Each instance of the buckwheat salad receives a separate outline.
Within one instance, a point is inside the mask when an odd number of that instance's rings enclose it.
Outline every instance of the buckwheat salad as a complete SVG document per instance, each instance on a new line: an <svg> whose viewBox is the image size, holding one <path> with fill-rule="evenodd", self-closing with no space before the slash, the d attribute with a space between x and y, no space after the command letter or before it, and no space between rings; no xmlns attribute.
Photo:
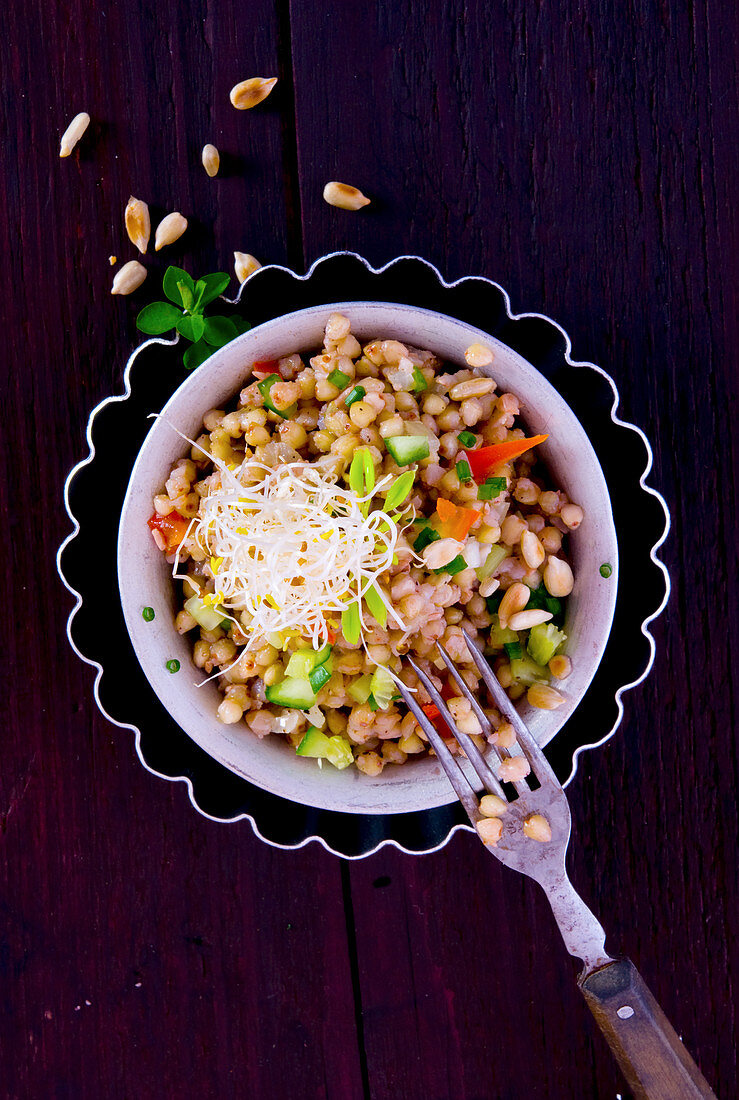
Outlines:
<svg viewBox="0 0 739 1100"><path fill-rule="evenodd" d="M294 353L275 361L244 363L245 386L229 408L206 412L202 432L171 471L148 524L183 593L175 630L192 638L192 661L221 691L218 720L242 727L244 736L280 735L301 755L340 768L354 765L367 776L431 752L422 730L399 699L396 679L417 691L420 703L456 752L459 747L403 656L410 653L434 681L459 726L485 747L479 720L449 678L436 646L441 641L474 692L480 676L467 649L463 628L478 640L512 700L525 696L535 708L556 709L565 699L553 684L572 672L563 629L564 603L575 583L563 539L583 521L583 510L551 483L537 458L546 435L527 436L517 422L520 402L513 393L500 393L483 368L494 368L494 353L481 343L467 348L465 370L444 363L433 353L379 337L361 347L344 315L330 315L322 351L309 357ZM512 727L487 705L494 743L508 749L515 741Z"/></svg>

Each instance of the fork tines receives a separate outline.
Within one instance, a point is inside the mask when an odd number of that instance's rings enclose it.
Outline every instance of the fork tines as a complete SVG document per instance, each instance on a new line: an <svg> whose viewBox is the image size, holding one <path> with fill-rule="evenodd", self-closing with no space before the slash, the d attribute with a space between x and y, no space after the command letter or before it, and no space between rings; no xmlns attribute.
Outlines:
<svg viewBox="0 0 739 1100"><path fill-rule="evenodd" d="M471 655L501 714L513 726L519 745L540 784L553 783L559 787L556 777L538 745L498 681L478 645L465 630L464 635ZM434 749L470 819L475 823L481 818L476 793L445 741L418 702L414 694L401 681L396 681L402 697ZM411 657L407 659L446 723L460 744L486 791L506 799L504 790L494 771L469 734L459 730L445 701L429 677ZM439 652L461 694L468 700L484 734L488 737L493 731L493 727L444 647L438 643ZM493 750L499 762L509 755L506 750L494 745ZM529 789L524 780L513 783L520 795Z"/></svg>

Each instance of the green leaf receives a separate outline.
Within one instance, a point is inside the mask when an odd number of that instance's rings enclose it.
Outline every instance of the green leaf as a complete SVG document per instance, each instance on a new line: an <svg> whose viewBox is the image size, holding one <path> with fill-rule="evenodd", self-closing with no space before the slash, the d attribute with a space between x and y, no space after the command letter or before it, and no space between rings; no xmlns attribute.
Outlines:
<svg viewBox="0 0 739 1100"><path fill-rule="evenodd" d="M177 323L177 329L180 334L194 343L199 341L203 336L205 325L204 319L198 315L186 315L180 317Z"/></svg>
<svg viewBox="0 0 739 1100"><path fill-rule="evenodd" d="M383 512L389 512L393 509L396 508L406 500L412 489L415 477L415 471L409 470L399 476L391 486L388 492L383 508Z"/></svg>
<svg viewBox="0 0 739 1100"><path fill-rule="evenodd" d="M359 641L360 631L359 607L354 601L350 606L345 608L342 612L341 619L341 626L343 635L346 641L350 644L355 644Z"/></svg>
<svg viewBox="0 0 739 1100"><path fill-rule="evenodd" d="M194 309L194 294L184 282L180 281L177 285L184 307L189 312L201 312Z"/></svg>
<svg viewBox="0 0 739 1100"><path fill-rule="evenodd" d="M237 335L243 334L251 329L251 324L242 317L236 315L231 318L231 320L237 330Z"/></svg>
<svg viewBox="0 0 739 1100"><path fill-rule="evenodd" d="M175 306L167 302L160 301L149 304L139 312L136 323L139 330L149 335L159 335L176 327L178 321L182 315L180 310Z"/></svg>
<svg viewBox="0 0 739 1100"><path fill-rule="evenodd" d="M187 348L183 356L183 362L186 369L190 371L201 365L212 354L213 350L203 339Z"/></svg>
<svg viewBox="0 0 739 1100"><path fill-rule="evenodd" d="M387 621L387 608L379 592L376 584L373 584L367 591L364 597L367 604L368 608L380 627L385 628Z"/></svg>
<svg viewBox="0 0 739 1100"><path fill-rule="evenodd" d="M204 319L204 327L203 338L208 343L215 347L221 347L233 340L238 334L236 327L230 319L222 316L209 317Z"/></svg>
<svg viewBox="0 0 739 1100"><path fill-rule="evenodd" d="M169 266L165 272L163 279L163 290L167 298L182 308L186 308L179 285L180 283L187 288L194 297L195 286L193 280L189 274L184 270L174 266Z"/></svg>
<svg viewBox="0 0 739 1100"><path fill-rule="evenodd" d="M215 300L228 286L230 282L230 276L225 273L213 273L198 279L194 289L196 308L202 309L211 302Z"/></svg>

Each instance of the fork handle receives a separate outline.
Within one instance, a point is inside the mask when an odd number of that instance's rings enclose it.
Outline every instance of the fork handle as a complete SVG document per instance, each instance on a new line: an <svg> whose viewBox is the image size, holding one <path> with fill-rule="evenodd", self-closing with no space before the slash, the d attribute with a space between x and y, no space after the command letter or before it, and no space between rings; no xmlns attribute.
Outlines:
<svg viewBox="0 0 739 1100"><path fill-rule="evenodd" d="M578 984L631 1089L639 1100L695 1100L716 1097L632 962L627 958L621 958L595 971L579 977Z"/></svg>

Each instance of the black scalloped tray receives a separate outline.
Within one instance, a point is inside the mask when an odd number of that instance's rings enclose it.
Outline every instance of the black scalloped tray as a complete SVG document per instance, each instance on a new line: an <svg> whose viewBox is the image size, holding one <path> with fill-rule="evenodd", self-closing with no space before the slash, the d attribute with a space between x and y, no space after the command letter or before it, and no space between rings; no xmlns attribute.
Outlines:
<svg viewBox="0 0 739 1100"><path fill-rule="evenodd" d="M162 407L185 376L180 349L166 341L151 341L131 357L126 371L127 393L101 403L89 419L90 454L68 476L66 507L77 528L59 549L58 566L64 583L79 598L68 624L69 640L82 659L98 668L94 697L108 719L135 732L137 751L145 767L162 777L186 782L194 808L218 821L250 820L256 833L272 845L294 848L315 839L337 854L356 859L389 842L415 854L441 847L456 829L470 827L456 800L443 808L405 814L364 816L310 808L264 792L211 759L174 723L151 689L132 651L119 603L116 568L116 546L120 512L131 468L149 427L147 414ZM619 594L612 631L603 660L581 704L545 752L560 778L568 782L575 773L580 752L603 743L615 732L623 712L621 694L647 676L655 647L647 626L663 610L669 591L669 575L655 554L669 530L669 515L662 497L644 483L651 466L651 452L644 433L616 417L618 396L614 382L600 367L571 361L569 337L556 323L540 315L513 316L506 291L487 279L472 276L447 285L433 266L416 257L401 257L378 271L356 254L338 253L319 260L304 277L278 266L262 268L245 283L236 302L253 326L294 310L333 301L372 300L410 304L445 313L483 329L517 351L541 371L563 396L587 430L610 488L616 531L629 530L629 538L620 540ZM106 607L105 629L101 631L99 607Z"/></svg>

